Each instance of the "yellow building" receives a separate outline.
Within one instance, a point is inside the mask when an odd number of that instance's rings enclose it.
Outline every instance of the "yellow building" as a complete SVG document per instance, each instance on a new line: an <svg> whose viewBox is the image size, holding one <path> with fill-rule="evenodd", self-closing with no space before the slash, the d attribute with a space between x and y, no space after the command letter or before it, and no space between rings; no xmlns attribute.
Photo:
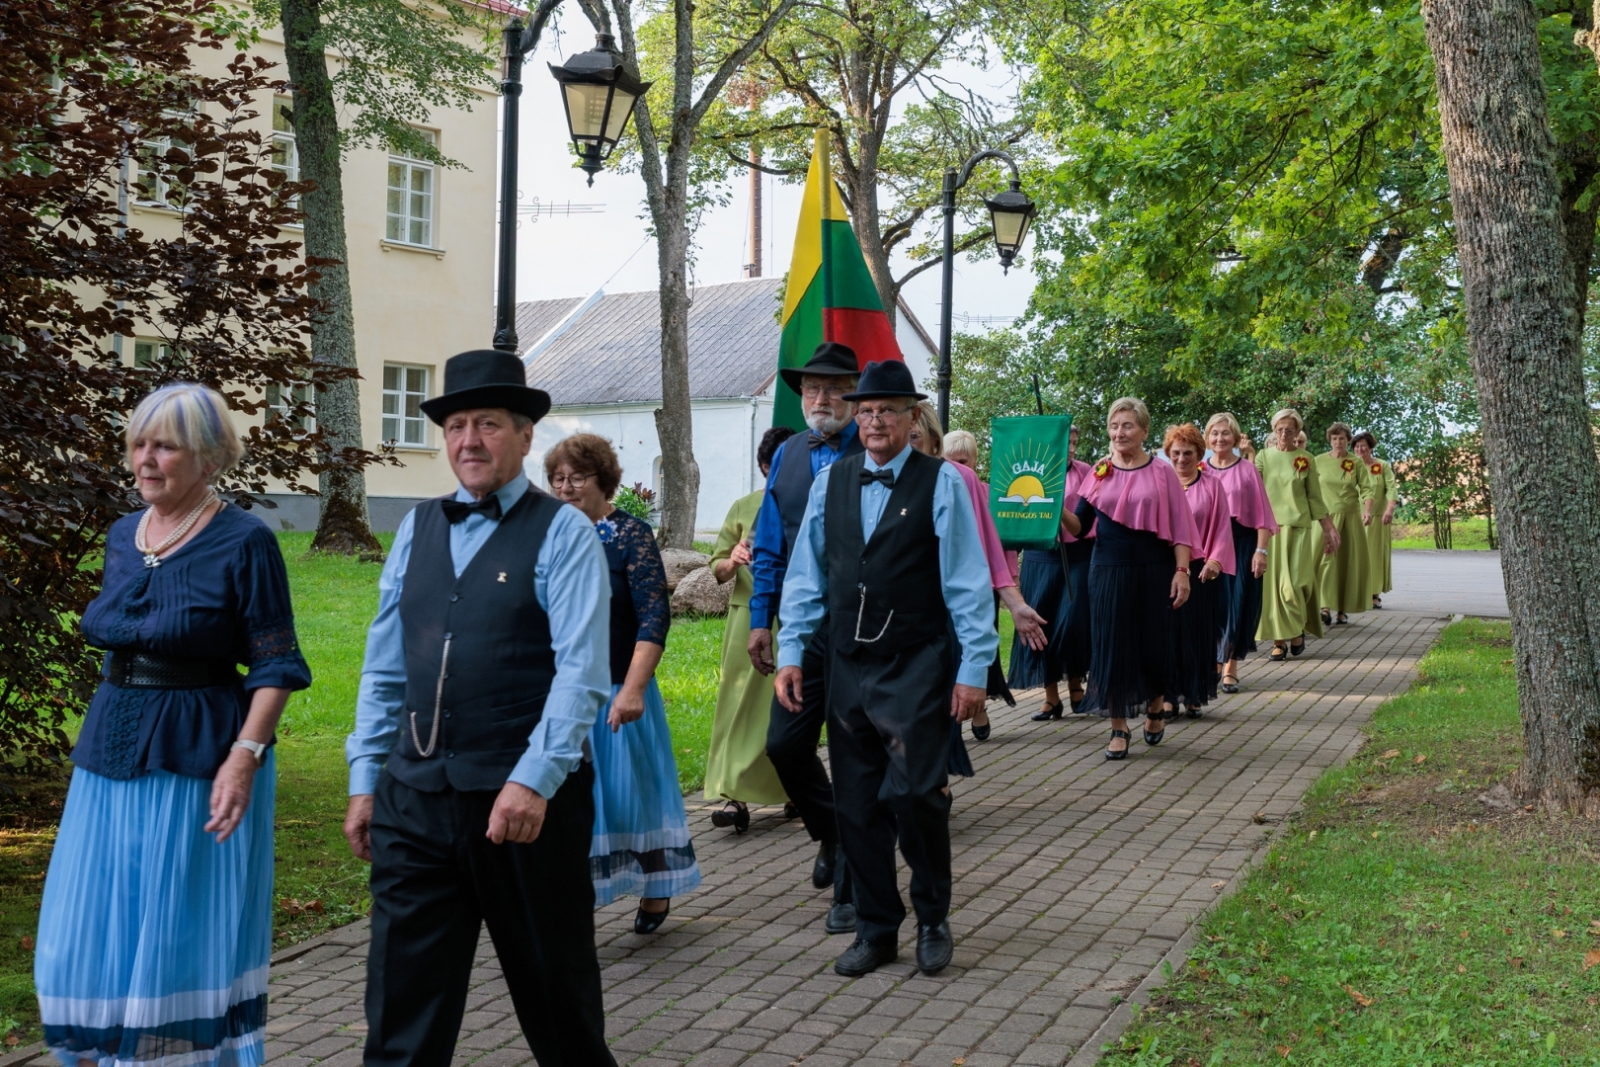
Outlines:
<svg viewBox="0 0 1600 1067"><path fill-rule="evenodd" d="M345 219L365 448L391 444L404 467L373 466L366 473L373 528L390 530L417 501L450 491L455 484L437 432L417 405L440 391L444 360L460 351L491 346L497 202L498 96L486 87L471 110L435 108L422 129L459 168L445 168L378 147L351 147L343 161ZM180 218L161 183L140 180L136 163L129 200L129 224L153 236L176 235ZM294 178L299 174L287 96L258 101L262 133L273 137L276 165ZM306 531L316 526L317 498L287 492L272 495L279 508L259 512L268 522ZM123 357L140 363L155 356L163 340L151 330L122 340ZM255 51L278 65L273 75L286 78L281 32L263 32ZM200 50L194 60L201 73L219 73L231 56L215 50Z"/></svg>

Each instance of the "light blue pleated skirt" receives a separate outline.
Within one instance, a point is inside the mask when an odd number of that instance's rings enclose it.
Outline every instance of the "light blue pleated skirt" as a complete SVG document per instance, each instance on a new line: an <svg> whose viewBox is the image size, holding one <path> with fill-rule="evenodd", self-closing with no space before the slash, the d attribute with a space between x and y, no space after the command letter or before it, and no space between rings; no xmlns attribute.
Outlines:
<svg viewBox="0 0 1600 1067"><path fill-rule="evenodd" d="M195 1065L254 1067L263 1063L271 925L275 762L272 750L256 775L251 803L238 830L220 845L205 831L212 781L158 771L132 780L113 780L78 768L73 775L45 885L36 948L35 976L46 1043L67 1067L87 1058L104 1067L189 1067Z"/></svg>
<svg viewBox="0 0 1600 1067"><path fill-rule="evenodd" d="M597 907L631 894L651 898L675 897L699 887L702 880L690 837L663 698L653 677L646 688L644 716L613 733L607 722L609 703L600 713L590 737L596 775L594 789L595 818L590 860ZM613 698L621 686L613 686Z"/></svg>

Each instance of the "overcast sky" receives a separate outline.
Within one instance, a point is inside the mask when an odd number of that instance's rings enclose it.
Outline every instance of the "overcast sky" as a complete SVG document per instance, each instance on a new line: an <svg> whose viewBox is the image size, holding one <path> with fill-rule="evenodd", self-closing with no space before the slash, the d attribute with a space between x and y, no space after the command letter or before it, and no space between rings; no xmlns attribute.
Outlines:
<svg viewBox="0 0 1600 1067"><path fill-rule="evenodd" d="M522 217L518 235L518 300L587 295L603 285L609 293L653 289L659 283L654 244L647 234L642 177L603 170L589 187L584 173L574 168L559 91L545 64L591 47L593 38L583 20L573 18L559 37L551 33L525 67L522 104L519 182L523 205L602 205L599 213ZM1014 268L1004 276L995 258L971 263L958 257L955 267L953 307L956 332L977 332L961 316L1016 316L1024 310L1035 280L1030 269ZM732 204L707 215L698 231L692 280L699 285L742 279L747 247L750 201L747 176L734 181ZM781 276L789 269L802 189L767 175L765 182L764 276ZM916 315L936 338L939 317L940 273L934 267L910 282L904 294ZM944 74L990 92L1006 83L1007 73L968 69ZM986 164L974 180L983 188L1003 188L996 164Z"/></svg>

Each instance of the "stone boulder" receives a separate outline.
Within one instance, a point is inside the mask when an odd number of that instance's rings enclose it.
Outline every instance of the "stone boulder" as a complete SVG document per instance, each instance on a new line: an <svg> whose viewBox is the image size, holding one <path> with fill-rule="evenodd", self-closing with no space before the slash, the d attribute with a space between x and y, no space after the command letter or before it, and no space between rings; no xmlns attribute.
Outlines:
<svg viewBox="0 0 1600 1067"><path fill-rule="evenodd" d="M683 577L696 570L708 566L709 556L696 551L668 548L663 548L661 552L669 590L675 590Z"/></svg>
<svg viewBox="0 0 1600 1067"><path fill-rule="evenodd" d="M682 578L678 583L671 600L671 611L674 616L685 614L706 615L723 615L727 613L734 582L718 583L710 568L703 565Z"/></svg>

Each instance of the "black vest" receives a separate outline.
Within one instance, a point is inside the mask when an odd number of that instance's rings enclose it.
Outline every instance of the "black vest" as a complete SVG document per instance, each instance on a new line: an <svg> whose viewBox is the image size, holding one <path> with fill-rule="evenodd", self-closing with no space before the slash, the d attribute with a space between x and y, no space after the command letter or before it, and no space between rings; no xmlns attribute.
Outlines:
<svg viewBox="0 0 1600 1067"><path fill-rule="evenodd" d="M405 654L406 688L398 742L386 766L398 781L425 792L499 790L525 751L531 734L540 719L556 670L548 616L535 598L535 566L550 523L562 504L531 486L502 518L458 579L455 574L442 498L426 501L414 510L413 540L399 604ZM423 756L434 728L435 704L439 709L438 736L429 756Z"/></svg>
<svg viewBox="0 0 1600 1067"><path fill-rule="evenodd" d="M789 438L783 445L776 476L772 480L771 491L784 526L784 559L790 558L807 505L814 475L811 469L810 444L816 434L808 431ZM851 435L842 450L840 458L861 454L863 449L859 433ZM773 616L777 618L777 611L774 605Z"/></svg>
<svg viewBox="0 0 1600 1067"><path fill-rule="evenodd" d="M828 573L829 646L845 655L888 659L902 651L947 635L948 611L943 596L939 557L940 542L934 527L933 507L936 482L944 461L913 450L895 483L871 541L862 542L860 473L865 469L865 456L860 453L839 459L831 469L825 499L824 534Z"/></svg>

